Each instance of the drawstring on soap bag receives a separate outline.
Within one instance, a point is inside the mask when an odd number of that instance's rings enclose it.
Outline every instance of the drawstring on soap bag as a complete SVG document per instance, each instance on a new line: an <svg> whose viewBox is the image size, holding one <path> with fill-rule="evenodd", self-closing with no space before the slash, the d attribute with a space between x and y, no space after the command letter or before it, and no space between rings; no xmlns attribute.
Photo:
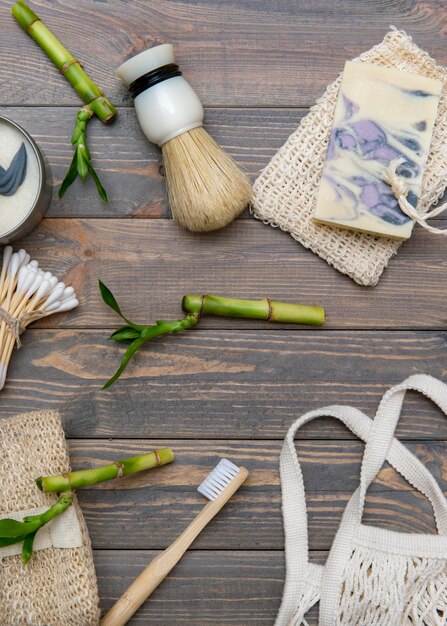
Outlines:
<svg viewBox="0 0 447 626"><path fill-rule="evenodd" d="M408 187L405 179L397 174L397 169L402 163L401 159L391 163L384 174L383 179L386 183L390 185L391 189L399 204L401 211L411 219L428 231L435 234L447 235L447 229L442 229L431 226L426 222L430 219L440 214L447 209L447 202L435 208L424 215L420 215L407 199L408 191Z"/></svg>

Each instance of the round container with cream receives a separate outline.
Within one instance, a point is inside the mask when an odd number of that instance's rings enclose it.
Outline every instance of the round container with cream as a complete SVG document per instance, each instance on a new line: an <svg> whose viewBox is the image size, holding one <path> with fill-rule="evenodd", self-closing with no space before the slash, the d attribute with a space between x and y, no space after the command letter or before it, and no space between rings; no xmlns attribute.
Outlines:
<svg viewBox="0 0 447 626"><path fill-rule="evenodd" d="M0 115L0 244L6 244L24 237L36 227L46 212L51 198L51 188L48 182L48 170L41 152L37 145L28 133L16 123Z"/></svg>

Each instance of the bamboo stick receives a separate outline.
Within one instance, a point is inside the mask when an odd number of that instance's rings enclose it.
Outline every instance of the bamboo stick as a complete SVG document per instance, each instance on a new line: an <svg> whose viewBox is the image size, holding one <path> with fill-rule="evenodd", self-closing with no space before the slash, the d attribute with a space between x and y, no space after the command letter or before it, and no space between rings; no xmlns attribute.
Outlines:
<svg viewBox="0 0 447 626"><path fill-rule="evenodd" d="M82 65L63 45L24 1L20 0L11 9L13 15L21 27L32 37L78 94L85 104L77 114L74 132L71 138L71 142L74 147L74 154L70 165L59 189L59 197L62 198L67 190L71 186L78 176L84 181L90 173L93 179L100 197L104 202L108 202L107 194L91 161L91 155L87 143L87 124L94 114L105 124L111 121L117 116L117 110L104 94L90 78L83 69Z"/></svg>
<svg viewBox="0 0 447 626"><path fill-rule="evenodd" d="M2 301L4 292L5 283L7 276L7 271L12 254L12 250L11 246L6 246L4 250L2 268L0 278L0 301Z"/></svg>
<svg viewBox="0 0 447 626"><path fill-rule="evenodd" d="M10 309L12 295L17 285L17 275L20 265L20 260L19 253L11 254L9 266L7 267L8 275L8 281L7 288L4 300L1 301L1 307L7 311ZM1 351L0 355L3 355L4 344L5 340L5 334L7 331L6 321L2 320L0 330L0 347ZM0 383L5 377L7 372L3 372L0 367ZM3 366L3 358L0 358L1 365ZM6 248L5 253L6 255Z"/></svg>
<svg viewBox="0 0 447 626"><path fill-rule="evenodd" d="M36 483L39 489L44 492L63 492L86 487L105 481L111 480L142 471L168 464L174 461L174 454L171 448L162 448L143 455L133 457L117 461L111 464L97 468L66 473L60 475L45 477L40 477L36 479Z"/></svg>
<svg viewBox="0 0 447 626"><path fill-rule="evenodd" d="M260 319L285 323L298 323L316 325L322 325L324 321L324 311L323 307L279 302L267 299L259 300L245 300L209 295L184 295L182 302L182 307L185 312L201 315L210 315L239 318Z"/></svg>
<svg viewBox="0 0 447 626"><path fill-rule="evenodd" d="M11 9L12 14L25 32L30 35L47 55L57 68L70 83L86 105L88 110L99 118L102 122L107 123L114 119L117 114L117 110L104 94L90 78L83 69L79 61L71 54L24 1L18 1Z"/></svg>

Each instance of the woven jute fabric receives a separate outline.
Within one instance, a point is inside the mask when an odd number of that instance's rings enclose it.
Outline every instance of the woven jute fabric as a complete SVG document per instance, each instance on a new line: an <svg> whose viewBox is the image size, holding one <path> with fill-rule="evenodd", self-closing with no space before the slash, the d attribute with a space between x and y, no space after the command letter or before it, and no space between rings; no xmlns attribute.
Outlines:
<svg viewBox="0 0 447 626"><path fill-rule="evenodd" d="M327 89L323 95L256 180L253 191L252 212L255 217L275 227L279 227L341 272L348 275L361 285L372 286L376 284L392 256L396 254L401 242L356 232L334 228L314 223L312 219L334 116L342 74ZM355 61L375 64L441 80L444 85L439 105L430 152L424 174L421 192L417 210L421 215L426 213L431 205L442 197L447 183L447 70L419 48L404 31L392 30L385 37L383 41L358 57Z"/></svg>
<svg viewBox="0 0 447 626"><path fill-rule="evenodd" d="M90 541L80 507L75 499L73 505L81 528L82 546L73 548L60 548L50 547L34 552L28 565L23 564L20 555L8 556L0 559L0 625L5 626L91 626L99 624L99 601ZM52 505L57 499L57 495L40 493L34 481L37 476L69 471L69 458L59 413L52 411L40 411L0 420L0 515L13 514L19 511Z"/></svg>

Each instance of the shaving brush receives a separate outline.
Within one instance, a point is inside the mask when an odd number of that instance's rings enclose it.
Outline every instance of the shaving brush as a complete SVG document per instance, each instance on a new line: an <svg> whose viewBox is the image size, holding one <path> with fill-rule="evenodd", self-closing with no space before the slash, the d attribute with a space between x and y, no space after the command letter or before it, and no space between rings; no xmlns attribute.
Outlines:
<svg viewBox="0 0 447 626"><path fill-rule="evenodd" d="M188 82L183 78L175 59L172 45L164 44L147 50L126 61L117 69L117 74L129 88L134 100L137 115L141 128L148 139L161 147L164 161L169 199L174 218L189 231L212 231L226 226L248 205L251 195L251 185L247 177L238 167L231 157L222 150L203 128L204 110L198 97Z"/></svg>

